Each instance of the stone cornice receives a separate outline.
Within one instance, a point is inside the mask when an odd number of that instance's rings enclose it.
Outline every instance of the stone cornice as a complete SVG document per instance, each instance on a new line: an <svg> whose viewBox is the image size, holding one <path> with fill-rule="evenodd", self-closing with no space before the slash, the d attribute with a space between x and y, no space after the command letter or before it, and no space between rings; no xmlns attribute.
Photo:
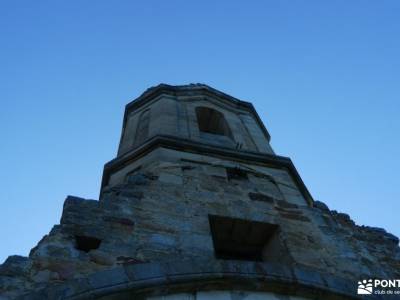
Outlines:
<svg viewBox="0 0 400 300"><path fill-rule="evenodd" d="M150 139L141 146L128 152L121 156L116 158L105 164L104 168L101 188L103 188L108 182L110 175L120 169L147 154L157 148L166 148L181 151L223 158L241 162L264 165L288 170L293 179L298 186L303 196L311 207L313 204L313 199L307 188L302 180L290 158L280 156L248 151L239 151L234 149L211 145L198 142L173 136L158 135Z"/></svg>

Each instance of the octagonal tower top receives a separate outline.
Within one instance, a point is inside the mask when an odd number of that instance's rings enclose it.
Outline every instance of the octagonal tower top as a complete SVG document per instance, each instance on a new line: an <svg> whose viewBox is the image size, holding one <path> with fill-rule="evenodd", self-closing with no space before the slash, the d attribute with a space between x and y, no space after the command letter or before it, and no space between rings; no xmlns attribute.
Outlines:
<svg viewBox="0 0 400 300"><path fill-rule="evenodd" d="M147 90L140 96L126 106L125 110L122 133L118 153L118 157L134 149L142 146L158 136L167 136L191 141L211 146L222 147L244 151L272 154L274 153L269 143L270 135L260 119L252 104L235 98L208 86L203 84L195 84L175 86L161 84Z"/></svg>

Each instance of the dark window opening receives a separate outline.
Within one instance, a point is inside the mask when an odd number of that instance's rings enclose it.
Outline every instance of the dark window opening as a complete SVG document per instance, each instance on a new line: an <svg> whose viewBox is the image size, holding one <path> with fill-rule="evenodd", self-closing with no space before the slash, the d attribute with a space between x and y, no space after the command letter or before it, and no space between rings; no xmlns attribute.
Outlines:
<svg viewBox="0 0 400 300"><path fill-rule="evenodd" d="M149 129L150 115L150 109L143 111L139 118L137 127L136 131L135 142L136 145L146 140L148 136Z"/></svg>
<svg viewBox="0 0 400 300"><path fill-rule="evenodd" d="M233 139L231 131L222 113L216 110L206 107L196 107L196 113L199 129L202 132L226 136Z"/></svg>
<svg viewBox="0 0 400 300"><path fill-rule="evenodd" d="M101 240L93 237L83 236L75 236L76 248L77 249L85 252L89 252L91 250L98 249L101 243Z"/></svg>
<svg viewBox="0 0 400 300"><path fill-rule="evenodd" d="M248 180L248 177L247 172L244 171L244 170L237 168L226 168L227 176L228 180Z"/></svg>
<svg viewBox="0 0 400 300"><path fill-rule="evenodd" d="M246 260L251 261L264 261L269 255L265 253L272 241L276 240L278 225L254 221L210 215L209 219L215 254L218 259Z"/></svg>

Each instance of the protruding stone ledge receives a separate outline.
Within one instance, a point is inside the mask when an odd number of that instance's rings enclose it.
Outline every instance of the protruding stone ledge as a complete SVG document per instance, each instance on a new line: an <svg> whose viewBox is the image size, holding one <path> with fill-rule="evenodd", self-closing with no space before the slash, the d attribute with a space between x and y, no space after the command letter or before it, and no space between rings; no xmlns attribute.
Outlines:
<svg viewBox="0 0 400 300"><path fill-rule="evenodd" d="M187 292L212 289L227 290L231 289L253 291L263 291L300 296L313 299L361 299L356 295L357 283L348 280L299 266L293 267L271 263L219 260L206 261L202 260L186 260L160 263L129 264L93 274L84 279L79 279L52 286L37 292L28 294L19 298L24 300L47 299L64 299L75 300L100 298L106 300L109 295L113 299L130 299L134 295L146 296L146 294L159 295L185 291ZM371 295L369 299L378 299Z"/></svg>
<svg viewBox="0 0 400 300"><path fill-rule="evenodd" d="M234 161L242 161L268 165L276 168L288 170L293 179L296 183L302 194L311 207L314 201L312 197L297 171L290 158L270 154L247 151L240 151L225 147L215 146L193 141L188 139L166 135L156 135L148 140L148 141L138 148L133 149L122 155L106 163L104 167L102 182L101 187L102 191L107 186L110 176L127 165L149 153L155 149L160 148L164 148L194 153L198 153L202 154L206 153L211 156L225 157Z"/></svg>

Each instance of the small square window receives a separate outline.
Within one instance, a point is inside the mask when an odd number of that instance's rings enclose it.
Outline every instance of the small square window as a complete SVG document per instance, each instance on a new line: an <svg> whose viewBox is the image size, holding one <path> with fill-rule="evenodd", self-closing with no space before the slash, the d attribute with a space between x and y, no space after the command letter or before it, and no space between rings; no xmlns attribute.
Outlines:
<svg viewBox="0 0 400 300"><path fill-rule="evenodd" d="M278 225L261 222L225 217L209 215L209 220L216 258L221 259L244 260L253 261L263 261L264 252L266 247L270 242L277 231Z"/></svg>

